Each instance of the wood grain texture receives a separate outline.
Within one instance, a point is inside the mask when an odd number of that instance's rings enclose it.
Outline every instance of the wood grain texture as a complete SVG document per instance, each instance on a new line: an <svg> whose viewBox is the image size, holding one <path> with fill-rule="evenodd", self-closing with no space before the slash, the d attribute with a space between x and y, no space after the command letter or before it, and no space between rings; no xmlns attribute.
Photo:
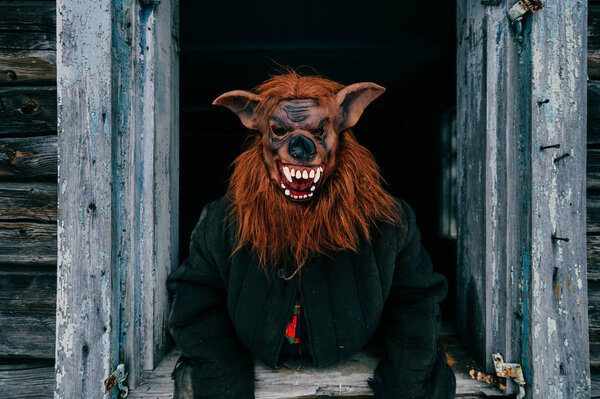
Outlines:
<svg viewBox="0 0 600 399"><path fill-rule="evenodd" d="M0 88L0 137L5 136L20 136L43 133L51 133L56 131L57 116L56 89L52 87L16 87L10 88Z"/></svg>
<svg viewBox="0 0 600 399"><path fill-rule="evenodd" d="M0 86L21 86L56 85L56 55L55 51L49 50L34 50L32 51L10 51L0 52Z"/></svg>
<svg viewBox="0 0 600 399"><path fill-rule="evenodd" d="M166 2L154 7L143 7L140 2L126 3L114 0L101 0L90 14L88 2L59 0L56 7L61 10L57 22L59 42L57 53L59 126L59 233L57 333L57 395L61 397L83 396L91 398L103 397L97 383L108 376L117 363L126 363L130 387L135 386L143 368L153 368L165 352L167 341L166 331L168 296L165 285L166 276L177 263L178 124L177 19L178 1ZM96 313L84 320L77 315L87 313L89 309L97 309ZM90 19L97 21L93 26L85 22ZM86 375L80 376L80 369L86 369Z"/></svg>
<svg viewBox="0 0 600 399"><path fill-rule="evenodd" d="M458 85L459 177L462 209L459 213L458 327L461 334L491 372L491 354L496 351L502 353L507 361L522 363L527 384L527 398L583 398L589 395L589 386L585 221L586 89L586 5L576 1L545 1L544 11L522 19L520 36L507 21L505 7L484 7L477 1L465 0L458 3ZM560 148L540 148L560 144Z"/></svg>
<svg viewBox="0 0 600 399"><path fill-rule="evenodd" d="M54 358L55 338L55 317L53 312L15 311L4 309L0 309L0 323L3 327L0 330L0 356L5 357L14 357L41 358L50 359Z"/></svg>
<svg viewBox="0 0 600 399"><path fill-rule="evenodd" d="M586 115L587 111L586 80L586 24L587 4L574 0L545 2L544 12L536 14L532 19L531 41L532 145L532 188L531 207L532 211L530 313L530 333L527 355L532 380L537 382L534 397L547 398L583 398L589 396L589 348L588 331L586 239ZM540 147L550 143L561 143L561 150L551 152L541 151ZM570 238L568 242L552 237ZM538 100L549 101L539 105Z"/></svg>
<svg viewBox="0 0 600 399"><path fill-rule="evenodd" d="M0 323L3 327L0 332L0 356L7 357L27 357L52 359L54 355L55 334L54 329L56 290L56 270L29 270L23 267L21 270L15 269L11 271L0 271Z"/></svg>
<svg viewBox="0 0 600 399"><path fill-rule="evenodd" d="M588 193L587 202L587 232L595 234L600 233L600 193L594 190L590 190Z"/></svg>
<svg viewBox="0 0 600 399"><path fill-rule="evenodd" d="M600 78L600 3L589 1L588 22L588 75L590 79L599 80Z"/></svg>
<svg viewBox="0 0 600 399"><path fill-rule="evenodd" d="M370 352L358 352L346 361L323 369L317 369L304 359L287 363L278 369L272 369L259 362L255 363L255 395L257 399L312 398L337 397L372 398L373 394L367 383L367 379L371 377L379 359ZM444 336L443 339L449 358L453 360L452 368L457 380L456 398L501 398L510 396L502 391L483 382L471 378L468 371L479 368L452 336ZM128 397L134 399L165 399L173 397L174 383L170 376L181 353L178 349L173 349L153 371L143 371L140 385L131 391Z"/></svg>
<svg viewBox="0 0 600 399"><path fill-rule="evenodd" d="M588 271L587 275L588 281L600 282L600 235L587 235L587 244L588 266Z"/></svg>
<svg viewBox="0 0 600 399"><path fill-rule="evenodd" d="M54 32L42 32L44 31L32 32L28 31L24 32L16 31L18 32L9 32L0 30L0 50L4 51L21 50L56 50L56 36Z"/></svg>
<svg viewBox="0 0 600 399"><path fill-rule="evenodd" d="M117 263L113 221L114 209L112 137L117 135L115 122L123 110L117 108L113 95L113 87L119 87L118 82L113 86L113 42L111 12L113 6L110 0L95 1L92 8L88 2L76 0L58 0L56 7L61 11L57 16L57 99L60 116L58 123L59 172L58 259L56 324L56 397L63 398L83 397L93 399L104 398L102 383L118 364L118 332L122 327L119 316L120 300L120 272L112 266Z"/></svg>
<svg viewBox="0 0 600 399"><path fill-rule="evenodd" d="M57 136L41 136L39 137L11 138L0 138L0 178L24 179L57 177Z"/></svg>
<svg viewBox="0 0 600 399"><path fill-rule="evenodd" d="M587 85L588 91L588 104L587 108L588 112L588 119L587 117L588 125L588 144L600 144L600 81L594 81L590 80Z"/></svg>
<svg viewBox="0 0 600 399"><path fill-rule="evenodd" d="M23 266L27 265L42 266L46 266L50 269L56 269L57 253L57 233L55 224L49 224L25 222L0 222L0 265L14 265Z"/></svg>
<svg viewBox="0 0 600 399"><path fill-rule="evenodd" d="M0 182L0 221L29 220L34 220L42 222L53 222L57 220L57 186L55 183L35 182L28 183L22 182L6 182Z"/></svg>
<svg viewBox="0 0 600 399"><path fill-rule="evenodd" d="M54 397L54 368L51 362L32 361L34 362L4 364L0 366L0 392L2 392L3 398L12 399L50 399Z"/></svg>
<svg viewBox="0 0 600 399"><path fill-rule="evenodd" d="M54 33L56 22L56 7L54 2L48 1L20 1L0 0L0 7L2 11L0 15L0 31L6 30L9 31L44 31Z"/></svg>

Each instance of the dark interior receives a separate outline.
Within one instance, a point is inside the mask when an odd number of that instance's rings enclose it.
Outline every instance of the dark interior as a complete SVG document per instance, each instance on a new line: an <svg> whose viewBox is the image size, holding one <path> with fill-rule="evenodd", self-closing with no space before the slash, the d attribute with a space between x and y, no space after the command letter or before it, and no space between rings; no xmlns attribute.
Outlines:
<svg viewBox="0 0 600 399"><path fill-rule="evenodd" d="M316 73L344 84L370 80L383 86L388 90L368 108L354 130L359 141L374 153L392 194L406 200L415 210L425 245L433 260L435 268L449 279L450 293L443 306L444 319L453 320L455 312L456 244L439 233L441 172L440 128L443 114L455 104L456 87L455 3L401 2L352 0L324 2L310 0L303 2L181 2L180 46L181 157L180 172L180 260L187 256L190 235L204 204L225 194L231 163L241 151L248 133L231 111L210 105L223 92L238 89L249 90L278 71L281 65L299 68L302 73Z"/></svg>

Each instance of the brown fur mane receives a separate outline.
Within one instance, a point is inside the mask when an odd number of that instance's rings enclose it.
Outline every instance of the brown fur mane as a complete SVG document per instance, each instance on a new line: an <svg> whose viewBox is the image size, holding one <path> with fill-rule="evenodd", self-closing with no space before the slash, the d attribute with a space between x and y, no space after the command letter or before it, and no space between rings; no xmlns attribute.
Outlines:
<svg viewBox="0 0 600 399"><path fill-rule="evenodd" d="M227 194L231 204L228 219L235 224L239 240L234 252L248 245L266 271L281 267L286 258L294 261L297 273L312 253L322 254L348 249L358 253L361 236L370 241L370 229L377 221L400 224L397 202L382 188L380 171L371 153L358 143L349 129L340 134L336 170L324 183L313 200L306 203L293 202L286 198L269 176L264 160L260 134L254 136L248 148L233 163L233 170ZM344 86L323 78L300 76L292 72L285 75L273 77L255 90L264 99L259 106L262 112L269 113L281 100L299 98L314 98L320 101L333 101L334 95Z"/></svg>

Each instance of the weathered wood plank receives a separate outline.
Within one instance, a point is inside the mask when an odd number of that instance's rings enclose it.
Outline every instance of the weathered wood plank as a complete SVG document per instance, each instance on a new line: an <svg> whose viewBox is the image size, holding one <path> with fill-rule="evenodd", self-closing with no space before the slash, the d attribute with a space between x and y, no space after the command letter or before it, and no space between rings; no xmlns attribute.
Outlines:
<svg viewBox="0 0 600 399"><path fill-rule="evenodd" d="M9 32L0 30L0 50L8 51L11 50L56 50L56 36L54 32L42 32L44 31L36 32Z"/></svg>
<svg viewBox="0 0 600 399"><path fill-rule="evenodd" d="M587 4L574 0L551 0L544 2L544 11L532 18L531 39L531 136L532 150L531 241L530 331L527 359L530 368L529 372L536 387L533 393L534 398L551 398L556 397L589 398L588 380L590 376L587 305L588 293L585 279L587 274L586 233L586 117L587 109L586 48ZM539 150L543 146L560 142L562 148L548 151Z"/></svg>
<svg viewBox="0 0 600 399"><path fill-rule="evenodd" d="M589 190L587 198L587 233L600 233L600 194L594 190Z"/></svg>
<svg viewBox="0 0 600 399"><path fill-rule="evenodd" d="M53 177L57 175L57 140L56 136L40 136L38 137L12 138L0 138L0 178L24 178L28 179L46 177Z"/></svg>
<svg viewBox="0 0 600 399"><path fill-rule="evenodd" d="M595 195L599 195L600 191L600 149L591 148L587 150L587 167L586 178L587 192L593 196Z"/></svg>
<svg viewBox="0 0 600 399"><path fill-rule="evenodd" d="M12 88L0 88L0 136L19 136L42 133L56 132L57 113L56 93L56 89L52 87L16 87Z"/></svg>
<svg viewBox="0 0 600 399"><path fill-rule="evenodd" d="M56 270L50 270L29 269L24 268L8 270L4 266L0 272L0 309L16 311L27 311L51 313L54 314L56 305Z"/></svg>
<svg viewBox="0 0 600 399"><path fill-rule="evenodd" d="M588 11L588 78L597 80L600 79L600 3L589 2Z"/></svg>
<svg viewBox="0 0 600 399"><path fill-rule="evenodd" d="M367 383L367 379L371 377L379 359L375 354L367 352L359 352L346 361L327 368L316 369L308 361L297 360L277 369L271 369L257 361L255 365L255 395L257 399L310 398L335 397L372 398L373 394ZM500 390L483 382L471 378L469 371L474 368L480 370L453 336L444 336L443 340L457 380L456 398L498 398L510 396ZM153 371L143 371L140 385L129 393L128 397L134 399L155 399L172 398L174 385L171 375L180 353L178 349L173 349Z"/></svg>
<svg viewBox="0 0 600 399"><path fill-rule="evenodd" d="M587 238L588 269L587 277L589 281L596 281L600 282L600 235L588 235Z"/></svg>
<svg viewBox="0 0 600 399"><path fill-rule="evenodd" d="M33 51L12 51L0 52L0 86L22 86L27 85L31 86L46 85L56 85L56 52L51 50L35 50Z"/></svg>
<svg viewBox="0 0 600 399"><path fill-rule="evenodd" d="M3 398L9 399L50 399L54 397L54 368L51 362L45 361L33 361L28 363L6 364L0 365L0 390Z"/></svg>
<svg viewBox="0 0 600 399"><path fill-rule="evenodd" d="M13 182L0 182L0 221L13 220L35 220L45 222L54 222L57 218L57 186L55 183L33 182L29 183Z"/></svg>
<svg viewBox="0 0 600 399"><path fill-rule="evenodd" d="M0 356L5 357L16 357L39 358L50 359L54 357L55 337L55 317L54 312L38 312L29 310L25 311L13 311L4 309L0 309L0 324L2 327L0 330Z"/></svg>
<svg viewBox="0 0 600 399"><path fill-rule="evenodd" d="M48 266L55 270L57 259L57 238L56 225L52 224L33 223L23 222L18 223L14 222L0 222L0 265L17 265L21 266L25 265Z"/></svg>
<svg viewBox="0 0 600 399"><path fill-rule="evenodd" d="M134 95L126 87L130 82L130 77L123 78L117 94L112 89L120 84L114 74L116 66L114 55L120 52L130 31L120 18L121 12L115 8L120 2L108 0L95 1L92 8L86 1L57 0L58 55L57 60L57 101L60 114L58 130L59 164L59 189L58 246L56 330L56 379L55 396L61 398L85 397L91 399L103 398L102 382L111 374L119 358L120 330L132 331L138 324L138 319L129 320L128 329L120 318L123 281L120 276L125 272L117 267L120 262L115 256L121 248L112 232L116 231L114 199L118 197L113 190L121 189L114 180L113 140L118 134L114 129L121 118L127 119L130 108L119 107L118 98L125 97L129 104ZM128 8L129 15L138 15L135 10ZM129 132L123 129L122 134L127 136ZM131 47L140 45L135 41Z"/></svg>
<svg viewBox="0 0 600 399"><path fill-rule="evenodd" d="M43 30L49 32L54 32L56 24L56 6L54 2L44 1L14 1L0 0L0 10L3 10L0 14L0 30L16 30L20 31L39 30Z"/></svg>
<svg viewBox="0 0 600 399"><path fill-rule="evenodd" d="M590 341L596 342L600 346L600 282L596 281L588 281L588 304L589 326L589 337ZM576 284L579 282L574 282L571 284ZM600 356L600 352L596 355Z"/></svg>
<svg viewBox="0 0 600 399"><path fill-rule="evenodd" d="M587 144L600 144L600 81L588 81L587 87L588 91L588 104L587 108L588 112L588 132Z"/></svg>

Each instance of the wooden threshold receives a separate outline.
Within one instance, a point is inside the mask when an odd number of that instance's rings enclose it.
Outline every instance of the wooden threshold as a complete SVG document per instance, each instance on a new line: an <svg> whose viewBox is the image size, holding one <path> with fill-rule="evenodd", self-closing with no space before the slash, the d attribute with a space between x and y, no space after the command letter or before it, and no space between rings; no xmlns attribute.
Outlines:
<svg viewBox="0 0 600 399"><path fill-rule="evenodd" d="M315 368L305 362L288 362L278 369L271 369L259 362L256 363L256 399L326 398L331 397L372 398L373 394L367 384L367 379L371 377L379 359L371 353L359 352L348 360L331 367L320 369ZM456 397L465 399L486 398L508 398L515 397L489 384L472 378L468 373L472 370L480 370L456 341L452 334L442 336L448 355L448 359L457 379L457 388ZM180 354L179 349L173 349L155 370L142 372L141 385L130 391L128 398L135 399L165 399L173 397L173 381L170 376Z"/></svg>

